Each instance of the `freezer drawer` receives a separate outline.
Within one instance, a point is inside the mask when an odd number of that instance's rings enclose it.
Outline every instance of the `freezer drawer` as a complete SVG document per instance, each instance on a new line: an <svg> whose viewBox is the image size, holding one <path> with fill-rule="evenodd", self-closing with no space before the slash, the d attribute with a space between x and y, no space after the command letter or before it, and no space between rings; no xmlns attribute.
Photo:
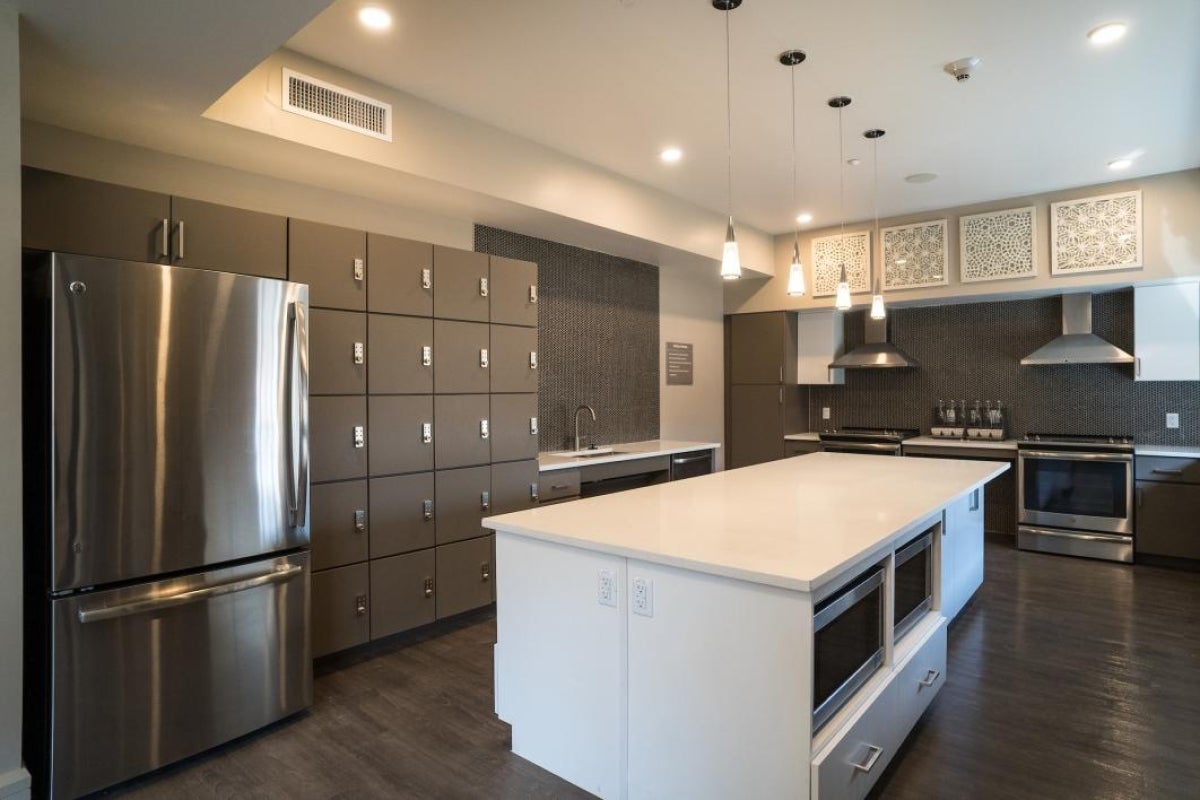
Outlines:
<svg viewBox="0 0 1200 800"><path fill-rule="evenodd" d="M312 701L312 673L309 632L309 554L302 552L204 573L60 599L52 602L53 628L52 728L49 796L55 800L80 796L219 745L308 707Z"/></svg>

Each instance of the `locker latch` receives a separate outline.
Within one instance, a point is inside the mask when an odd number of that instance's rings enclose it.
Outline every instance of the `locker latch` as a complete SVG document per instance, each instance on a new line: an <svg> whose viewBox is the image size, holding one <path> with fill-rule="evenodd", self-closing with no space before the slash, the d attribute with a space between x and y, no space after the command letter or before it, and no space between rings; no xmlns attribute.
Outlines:
<svg viewBox="0 0 1200 800"><path fill-rule="evenodd" d="M354 342L353 347L353 363L357 365L361 365L365 363L365 344L362 342Z"/></svg>
<svg viewBox="0 0 1200 800"><path fill-rule="evenodd" d="M355 610L357 616L364 616L367 612L367 599L366 595L357 595L355 598Z"/></svg>
<svg viewBox="0 0 1200 800"><path fill-rule="evenodd" d="M422 501L422 513L424 521L431 521L434 517L434 500L427 499Z"/></svg>
<svg viewBox="0 0 1200 800"><path fill-rule="evenodd" d="M481 491L481 511L488 511L490 508L490 491Z"/></svg>
<svg viewBox="0 0 1200 800"><path fill-rule="evenodd" d="M427 367L432 365L432 346L422 346L421 353L421 361L422 365Z"/></svg>
<svg viewBox="0 0 1200 800"><path fill-rule="evenodd" d="M529 355L529 365L530 369L537 369L538 363L538 357L536 351L531 351Z"/></svg>
<svg viewBox="0 0 1200 800"><path fill-rule="evenodd" d="M367 520L366 511L362 509L358 509L354 511L354 528L357 533L364 533L366 530L366 524Z"/></svg>
<svg viewBox="0 0 1200 800"><path fill-rule="evenodd" d="M481 297L488 297L488 277L481 277L479 280L479 292Z"/></svg>
<svg viewBox="0 0 1200 800"><path fill-rule="evenodd" d="M539 500L539 485L536 481L530 484L530 499L535 502Z"/></svg>
<svg viewBox="0 0 1200 800"><path fill-rule="evenodd" d="M489 357L487 348L480 349L480 368L489 368Z"/></svg>
<svg viewBox="0 0 1200 800"><path fill-rule="evenodd" d="M354 446L357 449L362 449L365 445L365 426L354 426L353 432Z"/></svg>
<svg viewBox="0 0 1200 800"><path fill-rule="evenodd" d="M529 302L532 304L536 304L538 301L538 292L537 285L530 285L529 290Z"/></svg>
<svg viewBox="0 0 1200 800"><path fill-rule="evenodd" d="M480 569L481 577L481 582L488 582L491 576L490 563L488 562L483 562Z"/></svg>
<svg viewBox="0 0 1200 800"><path fill-rule="evenodd" d="M426 578L424 581L424 595L427 599L433 597L434 593L434 582L433 578Z"/></svg>
<svg viewBox="0 0 1200 800"><path fill-rule="evenodd" d="M427 290L432 288L432 271L428 268L423 268L421 271L421 288Z"/></svg>
<svg viewBox="0 0 1200 800"><path fill-rule="evenodd" d="M481 439L489 439L489 421L486 419L481 419L480 422L480 435Z"/></svg>
<svg viewBox="0 0 1200 800"><path fill-rule="evenodd" d="M535 416L530 418L530 435L538 435L538 417Z"/></svg>
<svg viewBox="0 0 1200 800"><path fill-rule="evenodd" d="M361 282L365 280L365 261L361 258L355 258L353 261L353 277L356 282Z"/></svg>
<svg viewBox="0 0 1200 800"><path fill-rule="evenodd" d="M432 442L433 431L432 423L426 422L422 424L422 441L424 444L428 444Z"/></svg>

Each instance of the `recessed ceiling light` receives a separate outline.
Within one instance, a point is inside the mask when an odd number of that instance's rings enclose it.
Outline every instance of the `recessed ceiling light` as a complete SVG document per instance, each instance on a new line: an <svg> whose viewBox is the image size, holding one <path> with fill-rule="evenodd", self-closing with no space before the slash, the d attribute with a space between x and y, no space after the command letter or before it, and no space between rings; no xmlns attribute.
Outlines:
<svg viewBox="0 0 1200 800"><path fill-rule="evenodd" d="M1128 157L1122 157L1108 162L1108 169L1116 171L1121 171L1127 169L1133 165L1133 159Z"/></svg>
<svg viewBox="0 0 1200 800"><path fill-rule="evenodd" d="M920 184L932 182L939 177L937 173L927 172L909 174L903 179L907 182L915 184Z"/></svg>
<svg viewBox="0 0 1200 800"><path fill-rule="evenodd" d="M1106 45L1117 41L1123 37L1127 31L1127 24L1120 22L1109 22L1092 29L1088 32L1087 37L1093 44L1100 45Z"/></svg>
<svg viewBox="0 0 1200 800"><path fill-rule="evenodd" d="M858 166L862 163L861 158L853 157L846 160L846 163L851 166Z"/></svg>
<svg viewBox="0 0 1200 800"><path fill-rule="evenodd" d="M670 163L675 163L680 161L682 157L682 150L677 147L670 147L663 149L660 153L660 157L663 162Z"/></svg>
<svg viewBox="0 0 1200 800"><path fill-rule="evenodd" d="M803 212L797 216L796 221L800 224L807 224L813 221L813 215L807 212Z"/></svg>
<svg viewBox="0 0 1200 800"><path fill-rule="evenodd" d="M392 22L392 16L388 11L382 8L374 6L368 6L360 9L358 13L358 17L361 24L365 27L372 30L379 31L390 29Z"/></svg>

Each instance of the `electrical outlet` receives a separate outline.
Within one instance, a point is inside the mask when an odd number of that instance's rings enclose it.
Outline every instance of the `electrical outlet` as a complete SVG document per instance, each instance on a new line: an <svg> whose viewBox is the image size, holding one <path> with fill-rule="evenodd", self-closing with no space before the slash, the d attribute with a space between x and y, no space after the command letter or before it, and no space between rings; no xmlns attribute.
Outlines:
<svg viewBox="0 0 1200 800"><path fill-rule="evenodd" d="M1166 429L1179 429L1179 413L1166 413Z"/></svg>
<svg viewBox="0 0 1200 800"><path fill-rule="evenodd" d="M597 593L598 601L600 605L612 607L617 607L617 599L616 576L612 571L606 570L599 571Z"/></svg>
<svg viewBox="0 0 1200 800"><path fill-rule="evenodd" d="M822 407L821 411L823 420L828 420L831 418L830 409L829 407Z"/></svg>
<svg viewBox="0 0 1200 800"><path fill-rule="evenodd" d="M632 589L631 606L633 613L648 617L653 617L653 582L644 578L634 578L632 582Z"/></svg>

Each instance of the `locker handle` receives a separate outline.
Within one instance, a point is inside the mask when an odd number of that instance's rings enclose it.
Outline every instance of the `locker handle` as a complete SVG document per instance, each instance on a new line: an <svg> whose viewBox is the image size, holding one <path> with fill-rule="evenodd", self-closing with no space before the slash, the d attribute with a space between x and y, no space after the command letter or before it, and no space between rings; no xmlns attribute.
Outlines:
<svg viewBox="0 0 1200 800"><path fill-rule="evenodd" d="M424 583L424 595L427 599L433 597L434 593L434 582L433 578L425 578Z"/></svg>
<svg viewBox="0 0 1200 800"><path fill-rule="evenodd" d="M357 616L364 616L367 612L367 599L366 595L357 595L355 598L355 611Z"/></svg>
<svg viewBox="0 0 1200 800"><path fill-rule="evenodd" d="M421 347L421 365L427 367L432 365L432 347L427 345Z"/></svg>
<svg viewBox="0 0 1200 800"><path fill-rule="evenodd" d="M538 435L538 417L530 417L530 435Z"/></svg>
<svg viewBox="0 0 1200 800"><path fill-rule="evenodd" d="M489 288L488 287L488 277L481 277L479 280L479 293L481 297L488 297Z"/></svg>
<svg viewBox="0 0 1200 800"><path fill-rule="evenodd" d="M422 515L424 521L432 521L434 517L434 501L430 499L427 499L422 501Z"/></svg>
<svg viewBox="0 0 1200 800"><path fill-rule="evenodd" d="M362 449L365 445L365 426L354 426L353 433L354 449Z"/></svg>
<svg viewBox="0 0 1200 800"><path fill-rule="evenodd" d="M535 502L539 500L539 485L536 481L530 484L530 499Z"/></svg>
<svg viewBox="0 0 1200 800"><path fill-rule="evenodd" d="M354 528L357 533L365 533L366 529L366 520L367 522L366 511L363 509L358 509L354 511Z"/></svg>
<svg viewBox="0 0 1200 800"><path fill-rule="evenodd" d="M482 419L480 422L480 439L489 439L489 421L486 419Z"/></svg>
<svg viewBox="0 0 1200 800"><path fill-rule="evenodd" d="M490 566L490 562L483 562L481 565L481 582L489 582L491 575Z"/></svg>
<svg viewBox="0 0 1200 800"><path fill-rule="evenodd" d="M421 271L421 288L427 290L432 288L432 271L428 268L423 268Z"/></svg>
<svg viewBox="0 0 1200 800"><path fill-rule="evenodd" d="M421 428L422 428L421 439L423 444L429 444L432 442L433 434L433 430L432 423L428 422L423 422Z"/></svg>
<svg viewBox="0 0 1200 800"><path fill-rule="evenodd" d="M486 512L490 510L490 491L481 491L481 510Z"/></svg>
<svg viewBox="0 0 1200 800"><path fill-rule="evenodd" d="M354 258L352 268L354 281L360 283L365 280L365 261L361 258Z"/></svg>
<svg viewBox="0 0 1200 800"><path fill-rule="evenodd" d="M365 344L362 342L353 342L352 355L353 363L356 365L363 365L365 362Z"/></svg>
<svg viewBox="0 0 1200 800"><path fill-rule="evenodd" d="M480 350L480 367L485 369L489 367L489 356L487 347Z"/></svg>
<svg viewBox="0 0 1200 800"><path fill-rule="evenodd" d="M532 284L529 288L529 302L532 304L536 304L538 301L538 289L536 284Z"/></svg>
<svg viewBox="0 0 1200 800"><path fill-rule="evenodd" d="M529 358L529 368L533 370L537 369L538 365L538 358L537 351L530 351Z"/></svg>

